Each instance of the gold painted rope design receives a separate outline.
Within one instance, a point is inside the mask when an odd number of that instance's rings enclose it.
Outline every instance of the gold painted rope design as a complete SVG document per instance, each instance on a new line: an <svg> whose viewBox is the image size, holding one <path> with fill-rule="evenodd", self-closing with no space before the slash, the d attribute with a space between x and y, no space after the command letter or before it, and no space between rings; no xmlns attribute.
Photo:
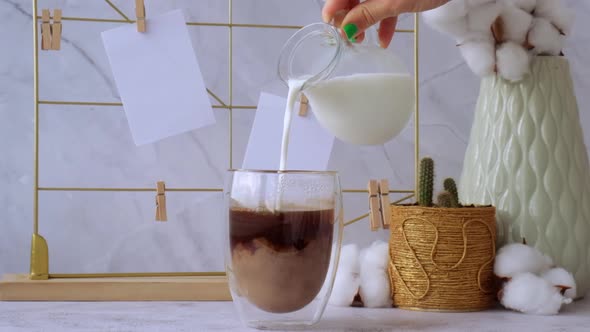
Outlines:
<svg viewBox="0 0 590 332"><path fill-rule="evenodd" d="M495 300L495 280L493 274L493 265L495 254L495 210L491 207L480 207L456 209L425 208L417 206L394 206L392 210L389 271L393 298L395 306L425 310L466 311L485 309L493 305Z"/></svg>

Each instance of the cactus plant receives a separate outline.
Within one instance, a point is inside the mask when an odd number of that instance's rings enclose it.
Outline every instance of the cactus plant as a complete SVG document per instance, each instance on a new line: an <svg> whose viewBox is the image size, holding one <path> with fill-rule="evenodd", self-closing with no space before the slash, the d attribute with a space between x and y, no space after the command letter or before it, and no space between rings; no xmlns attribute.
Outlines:
<svg viewBox="0 0 590 332"><path fill-rule="evenodd" d="M434 161L430 158L427 157L422 159L420 163L419 174L418 203L419 206L428 207L434 206L433 201L434 168ZM463 206L459 203L457 187L453 178L448 178L443 181L444 191L437 196L437 206L447 208L458 208Z"/></svg>
<svg viewBox="0 0 590 332"><path fill-rule="evenodd" d="M439 193L437 197L437 203L439 207L449 208L453 207L454 201L453 195L449 192L448 191L444 191L440 193Z"/></svg>
<svg viewBox="0 0 590 332"><path fill-rule="evenodd" d="M419 192L419 196L418 201L420 206L429 207L433 205L433 192L434 170L434 161L430 158L424 158L421 160L420 167L419 181L420 183Z"/></svg>
<svg viewBox="0 0 590 332"><path fill-rule="evenodd" d="M451 207L456 207L460 206L457 188L456 183L453 178L448 178L444 180L443 184L444 190L451 194L452 196L453 201Z"/></svg>

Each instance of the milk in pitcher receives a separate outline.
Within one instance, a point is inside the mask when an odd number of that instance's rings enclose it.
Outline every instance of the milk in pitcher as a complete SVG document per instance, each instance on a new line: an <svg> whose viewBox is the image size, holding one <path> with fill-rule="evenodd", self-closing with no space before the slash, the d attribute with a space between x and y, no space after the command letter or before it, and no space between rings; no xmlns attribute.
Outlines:
<svg viewBox="0 0 590 332"><path fill-rule="evenodd" d="M382 144L390 140L402 130L408 122L415 101L414 94L414 81L409 75L385 73L371 74L357 74L332 78L318 83L305 90L305 94L319 123L338 138L348 143L362 145L371 145Z"/></svg>

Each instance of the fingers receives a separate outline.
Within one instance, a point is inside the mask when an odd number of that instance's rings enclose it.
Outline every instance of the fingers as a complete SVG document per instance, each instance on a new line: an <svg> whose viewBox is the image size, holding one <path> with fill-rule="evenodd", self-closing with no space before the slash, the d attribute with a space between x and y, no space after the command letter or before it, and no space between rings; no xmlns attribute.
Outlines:
<svg viewBox="0 0 590 332"><path fill-rule="evenodd" d="M452 0L419 0L409 1L401 0L399 1L394 1L395 10L399 16L400 13L413 13L425 11L430 10L436 8L445 4Z"/></svg>
<svg viewBox="0 0 590 332"><path fill-rule="evenodd" d="M351 40L359 42L363 40L365 30L376 23L380 22L379 37L381 47L386 48L389 46L393 37L397 23L397 16L402 13L411 12L419 12L432 9L445 4L451 0L416 0L412 1L400 0L368 0L359 4L360 0L327 0L322 11L322 17L325 22L330 22L334 19L334 25L338 27L342 27L350 25L354 25L354 34L346 36Z"/></svg>
<svg viewBox="0 0 590 332"><path fill-rule="evenodd" d="M329 23L331 22L334 26L339 27L341 27L344 19L348 13L353 7L357 6L360 2L360 0L347 0L346 2L346 6L341 8L342 7L338 7L339 9L331 15L331 17L330 21L326 21L324 22Z"/></svg>
<svg viewBox="0 0 590 332"><path fill-rule="evenodd" d="M381 21L378 32L379 40L381 48L387 48L390 44L395 33L398 17L391 17L385 19Z"/></svg>
<svg viewBox="0 0 590 332"><path fill-rule="evenodd" d="M350 9L343 21L343 25L354 24L357 26L357 33L353 36L348 37L355 37L362 33L369 27L382 20L398 15L391 8L388 1L376 0L368 0Z"/></svg>
<svg viewBox="0 0 590 332"><path fill-rule="evenodd" d="M344 1L340 0L328 0L325 5L323 11L322 15L325 22L331 22L335 27L342 28L342 23L344 19L349 11L360 3L360 0L348 0ZM355 41L358 42L362 42L365 36L364 32L362 32L356 36ZM342 36L346 39L346 34L342 31Z"/></svg>
<svg viewBox="0 0 590 332"><path fill-rule="evenodd" d="M416 5L418 7L411 11L413 12L420 12L433 9L443 5L450 1L451 0L428 0L430 1L425 1L417 2L416 0Z"/></svg>
<svg viewBox="0 0 590 332"><path fill-rule="evenodd" d="M372 25L385 18L396 16L404 12L419 12L436 8L449 2L451 0L428 0L400 1L368 0L362 4L363 8L357 8L360 0L326 0L325 4L322 11L322 17L325 23L331 22L335 15L340 11L348 12L349 10L354 9L350 14L351 18L347 19L346 23L353 23L359 25L360 30L364 31L367 27ZM365 23L361 29L361 25L364 21Z"/></svg>
<svg viewBox="0 0 590 332"><path fill-rule="evenodd" d="M356 42L359 43L360 43L364 40L365 36L365 32L361 32L356 38Z"/></svg>
<svg viewBox="0 0 590 332"><path fill-rule="evenodd" d="M350 0L327 0L324 5L322 12L322 18L324 22L328 23L332 21L338 13L346 13L352 8ZM360 3L356 0L356 4Z"/></svg>

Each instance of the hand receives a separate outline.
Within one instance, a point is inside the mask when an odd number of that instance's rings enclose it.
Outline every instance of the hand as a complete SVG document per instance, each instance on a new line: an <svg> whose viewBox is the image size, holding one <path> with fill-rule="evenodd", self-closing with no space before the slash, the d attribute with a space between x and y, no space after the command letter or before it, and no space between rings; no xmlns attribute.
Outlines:
<svg viewBox="0 0 590 332"><path fill-rule="evenodd" d="M343 27L344 31L349 39L354 40L362 41L365 30L376 23L380 23L379 30L379 36L380 46L384 48L388 47L393 37L397 23L397 16L402 13L421 12L436 8L448 2L450 0L367 0L361 4L359 0L326 0L322 13L323 21L328 22L334 21L335 26Z"/></svg>

